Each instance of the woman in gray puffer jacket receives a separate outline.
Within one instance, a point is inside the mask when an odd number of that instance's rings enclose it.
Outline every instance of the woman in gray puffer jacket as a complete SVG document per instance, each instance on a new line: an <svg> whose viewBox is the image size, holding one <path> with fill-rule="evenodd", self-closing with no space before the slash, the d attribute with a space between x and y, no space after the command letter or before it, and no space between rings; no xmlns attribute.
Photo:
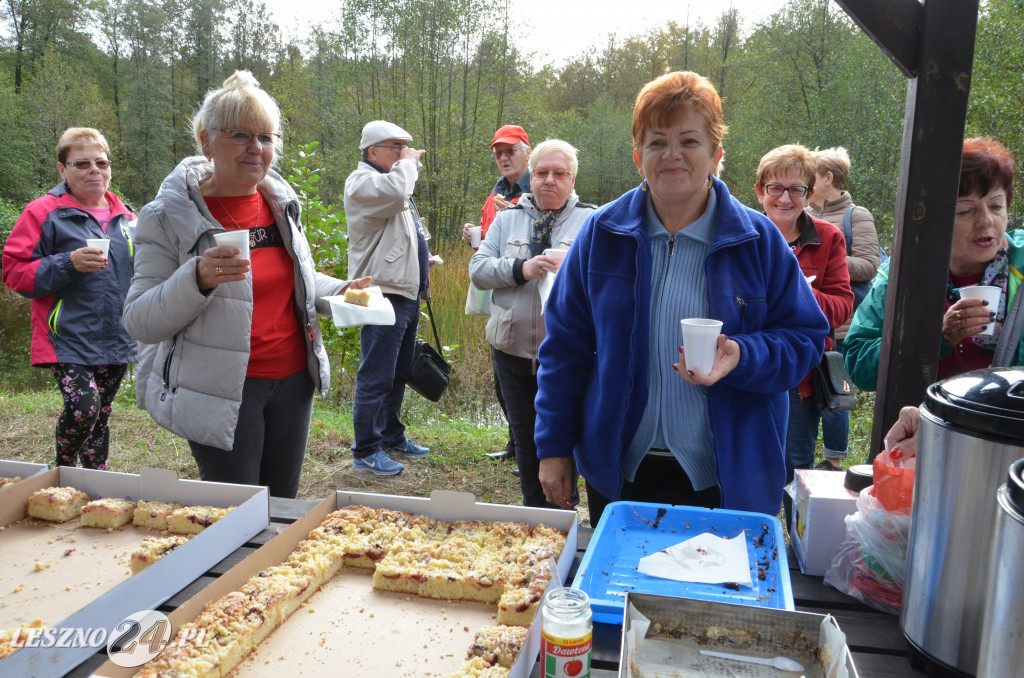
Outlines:
<svg viewBox="0 0 1024 678"><path fill-rule="evenodd" d="M529 161L531 192L523 196L517 205L502 211L496 217L478 251L471 259L469 270L471 282L480 290L493 290L485 336L492 345L493 369L504 397L515 450L524 505L538 507L557 507L547 501L538 478L539 462L534 441L535 411L534 402L537 392L537 351L546 335L540 296L542 283L549 272L556 272L562 259L549 250L564 250L569 247L584 221L596 208L578 201L574 186L578 164L575 148L562 140L547 140L532 152Z"/></svg>
<svg viewBox="0 0 1024 678"><path fill-rule="evenodd" d="M160 425L186 438L203 480L269 486L271 496L295 497L298 491L315 390L325 393L329 385L329 365L316 314L330 312L324 297L341 293L349 283L315 272L300 220L300 209L295 193L271 167L280 145L280 112L249 72L239 71L226 80L223 88L209 92L192 125L203 156L184 159L164 181L156 198L141 211L137 229L136 264L122 323L140 344L136 400ZM218 246L214 235L241 230L247 232L249 253L235 246ZM352 287L366 287L368 277L352 283Z"/></svg>

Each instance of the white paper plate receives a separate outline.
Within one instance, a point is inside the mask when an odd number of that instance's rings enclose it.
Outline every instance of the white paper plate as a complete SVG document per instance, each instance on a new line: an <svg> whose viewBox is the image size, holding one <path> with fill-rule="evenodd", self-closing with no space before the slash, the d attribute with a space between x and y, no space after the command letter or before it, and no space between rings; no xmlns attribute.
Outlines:
<svg viewBox="0 0 1024 678"><path fill-rule="evenodd" d="M345 302L343 295L324 297L331 305L334 324L340 329L365 325L393 325L395 321L394 309L390 301L384 297L379 287L373 286L364 289L370 294L370 301L369 306L361 306Z"/></svg>

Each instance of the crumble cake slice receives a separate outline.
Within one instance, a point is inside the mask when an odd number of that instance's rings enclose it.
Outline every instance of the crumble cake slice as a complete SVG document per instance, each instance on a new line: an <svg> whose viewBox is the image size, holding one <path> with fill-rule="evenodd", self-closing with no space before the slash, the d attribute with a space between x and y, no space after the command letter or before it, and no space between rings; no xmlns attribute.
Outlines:
<svg viewBox="0 0 1024 678"><path fill-rule="evenodd" d="M132 521L135 507L135 503L119 498L101 498L90 502L81 509L81 525L88 527L116 529Z"/></svg>
<svg viewBox="0 0 1024 678"><path fill-rule="evenodd" d="M80 515L83 507L90 501L88 495L72 487L50 487L36 491L28 500L28 513L30 517L38 518L54 522L66 522Z"/></svg>

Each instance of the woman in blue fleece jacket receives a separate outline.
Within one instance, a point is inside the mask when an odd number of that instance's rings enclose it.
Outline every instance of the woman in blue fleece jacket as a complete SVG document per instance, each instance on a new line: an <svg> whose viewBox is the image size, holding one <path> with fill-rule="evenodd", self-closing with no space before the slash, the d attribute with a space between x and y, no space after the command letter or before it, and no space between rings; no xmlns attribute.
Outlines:
<svg viewBox="0 0 1024 678"><path fill-rule="evenodd" d="M725 132L720 99L710 82L693 72L674 72L652 81L639 93L633 117L634 159L644 180L641 186L598 210L583 225L561 269L545 311L547 336L539 350L536 441L541 464L540 479L549 501L570 508L572 455L585 479L593 526L608 502L621 499L778 513L785 476L784 448L788 415L788 393L820 359L829 327L791 251L772 221L739 203L716 177ZM701 316L724 321L716 358L709 373L686 368L679 319Z"/></svg>

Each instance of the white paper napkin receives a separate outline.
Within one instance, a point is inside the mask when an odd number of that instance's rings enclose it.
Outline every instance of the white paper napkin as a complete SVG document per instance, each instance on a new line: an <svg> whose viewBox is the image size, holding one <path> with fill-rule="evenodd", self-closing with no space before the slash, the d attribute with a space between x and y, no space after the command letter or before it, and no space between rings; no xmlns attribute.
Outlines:
<svg viewBox="0 0 1024 678"><path fill-rule="evenodd" d="M344 295L324 297L330 304L335 325L340 329L357 326L368 325L393 325L395 321L395 313L392 304L383 295L378 285L365 288L370 295L369 306L361 306L344 302Z"/></svg>
<svg viewBox="0 0 1024 678"><path fill-rule="evenodd" d="M733 582L748 587L752 585L745 532L731 539L724 539L709 533L704 533L639 560L638 571L651 576L679 581L711 584Z"/></svg>

